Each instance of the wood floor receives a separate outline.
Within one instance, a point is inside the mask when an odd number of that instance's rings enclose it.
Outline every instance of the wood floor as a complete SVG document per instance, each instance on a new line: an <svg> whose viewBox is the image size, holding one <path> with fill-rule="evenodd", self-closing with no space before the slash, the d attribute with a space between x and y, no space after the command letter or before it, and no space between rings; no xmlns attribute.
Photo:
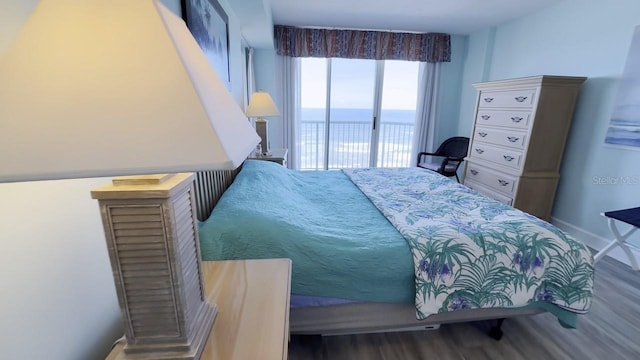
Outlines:
<svg viewBox="0 0 640 360"><path fill-rule="evenodd" d="M507 360L528 359L542 360L553 359L586 359L623 360L640 359L640 274L629 267L610 258L606 257L596 264L595 287L595 296L591 310L587 315L579 316L577 329L564 329L554 317L546 313L530 317L506 319L502 327L504 334L502 340L496 341L485 335L493 322L484 322L442 325L439 330L430 331L321 337L317 336L292 336L289 348L289 358L293 360L312 359L364 359L368 360L383 359L387 360L436 359L503 359Z"/></svg>

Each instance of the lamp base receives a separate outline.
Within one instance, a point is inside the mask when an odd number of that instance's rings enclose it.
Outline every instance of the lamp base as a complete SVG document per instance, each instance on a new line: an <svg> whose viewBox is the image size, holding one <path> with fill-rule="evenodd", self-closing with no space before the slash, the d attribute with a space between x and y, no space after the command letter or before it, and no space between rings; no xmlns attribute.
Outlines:
<svg viewBox="0 0 640 360"><path fill-rule="evenodd" d="M260 136L261 140L261 147L262 155L268 155L269 151L268 126L268 121L262 118L258 118L256 121L256 133Z"/></svg>
<svg viewBox="0 0 640 360"><path fill-rule="evenodd" d="M193 174L176 174L168 176L161 174L131 178L117 178L112 184L106 185L92 191L92 196L99 201L118 298L123 317L127 344L118 359L159 359L194 360L199 359L213 325L217 312L216 306L209 303L205 296L194 202Z"/></svg>
<svg viewBox="0 0 640 360"><path fill-rule="evenodd" d="M185 345L177 344L173 345L167 344L160 344L154 347L152 346L141 348L139 347L131 348L124 336L121 341L124 343L123 351L113 355L107 360L195 360L199 359L206 344L209 335L213 326L217 313L217 306L209 304L200 320L199 327L189 350L172 350L172 346L181 347Z"/></svg>

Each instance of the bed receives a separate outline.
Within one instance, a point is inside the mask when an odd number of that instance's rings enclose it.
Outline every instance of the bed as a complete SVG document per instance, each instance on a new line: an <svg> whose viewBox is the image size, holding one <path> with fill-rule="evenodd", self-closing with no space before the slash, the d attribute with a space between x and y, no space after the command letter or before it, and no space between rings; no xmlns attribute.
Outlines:
<svg viewBox="0 0 640 360"><path fill-rule="evenodd" d="M291 258L293 262L290 328L292 333L309 334L336 334L434 328L443 323L495 319L548 312L553 313L564 327L575 327L577 315L587 312L591 303L593 280L593 262L590 251L582 244L546 222L495 201L434 172L417 168L395 169L352 169L340 171L312 172L293 171L271 162L247 160L239 173L198 173L197 187L198 197L199 235L203 260L262 258ZM221 184L212 188L209 184L212 179Z"/></svg>

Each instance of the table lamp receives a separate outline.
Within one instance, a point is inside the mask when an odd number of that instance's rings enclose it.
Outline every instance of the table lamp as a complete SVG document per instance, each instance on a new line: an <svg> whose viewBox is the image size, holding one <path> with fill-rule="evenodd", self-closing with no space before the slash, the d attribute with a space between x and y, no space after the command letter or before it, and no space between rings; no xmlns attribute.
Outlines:
<svg viewBox="0 0 640 360"><path fill-rule="evenodd" d="M125 326L125 359L198 359L216 315L216 307L206 301L204 295L191 174L147 175L156 173L227 169L237 168L260 141L258 136L203 54L182 20L156 0L42 0L0 61L0 182L7 182L126 175L143 175L136 177L115 178L113 183L91 192L99 201L116 288Z"/></svg>
<svg viewBox="0 0 640 360"><path fill-rule="evenodd" d="M267 92L259 91L253 94L246 111L246 115L250 117L258 117L256 120L256 131L261 139L261 150L263 155L269 154L268 125L267 121L262 117L267 116L278 116L280 114L275 104L270 96Z"/></svg>

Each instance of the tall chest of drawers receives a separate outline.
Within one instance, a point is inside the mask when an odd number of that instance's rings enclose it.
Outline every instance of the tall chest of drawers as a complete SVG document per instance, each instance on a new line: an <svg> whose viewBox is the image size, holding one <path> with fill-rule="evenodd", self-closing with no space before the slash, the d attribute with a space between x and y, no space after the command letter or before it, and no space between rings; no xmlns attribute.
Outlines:
<svg viewBox="0 0 640 360"><path fill-rule="evenodd" d="M549 220L559 178L559 172L566 140L580 86L587 79L582 77L545 76L531 77L487 82L474 84L478 92L477 96L474 125L465 170L464 184L488 196L545 220Z"/></svg>

